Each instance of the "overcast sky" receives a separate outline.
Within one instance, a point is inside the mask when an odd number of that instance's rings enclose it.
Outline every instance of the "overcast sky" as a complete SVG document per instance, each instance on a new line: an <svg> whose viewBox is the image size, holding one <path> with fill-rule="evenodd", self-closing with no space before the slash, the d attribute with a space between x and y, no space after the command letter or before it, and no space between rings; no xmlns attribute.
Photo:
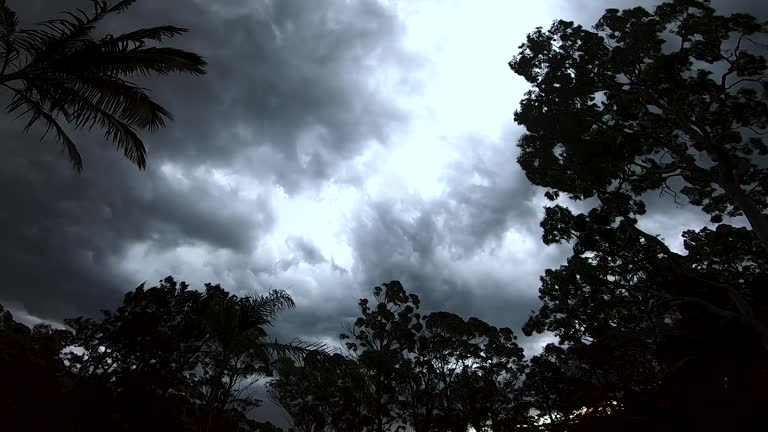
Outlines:
<svg viewBox="0 0 768 432"><path fill-rule="evenodd" d="M177 119L165 130L143 136L149 148L148 170L140 172L98 134L75 134L86 164L83 174L73 173L54 141L20 133L23 125L7 116L0 118L4 163L0 175L0 261L3 267L0 301L28 322L94 314L116 305L124 293L146 280L150 286L169 274L198 286L215 281L234 293L266 292L270 287L289 290L298 308L282 317L275 332L284 337L336 338L343 319L356 315L356 301L375 285L397 279L430 310L446 310L517 329L537 305L538 276L546 268L559 265L570 251L541 244L538 224L545 202L540 191L530 186L516 163L515 139L522 133L511 117L528 86L506 67L527 32L561 18L592 26L605 8L639 4L625 0L541 0L360 1L336 0L141 0L126 13L106 23L109 32L167 23L191 29L171 43L203 54L211 64L206 78L157 78L145 83ZM665 200L643 224L678 248L683 227L703 225L707 217ZM88 4L83 0L8 0L26 22L47 18L57 11ZM757 0L719 1L714 4L756 13Z"/></svg>

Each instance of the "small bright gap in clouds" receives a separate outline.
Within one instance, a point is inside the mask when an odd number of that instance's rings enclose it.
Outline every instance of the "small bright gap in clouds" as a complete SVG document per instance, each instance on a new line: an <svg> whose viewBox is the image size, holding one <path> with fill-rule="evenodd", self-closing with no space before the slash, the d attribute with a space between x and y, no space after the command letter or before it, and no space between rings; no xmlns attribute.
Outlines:
<svg viewBox="0 0 768 432"><path fill-rule="evenodd" d="M426 198L439 196L445 189L439 178L447 164L461 157L461 153L454 143L462 141L450 138L471 135L496 140L511 121L513 108L524 93L527 84L510 73L506 63L514 53L515 41L523 40L533 21L546 22L546 4L540 3L527 7L522 15L519 3L501 0L492 2L456 1L448 4L419 1L397 2L397 7L406 27L405 46L425 57L428 64L420 73L422 88L418 95L398 95L407 106L412 119L410 129L400 137L388 161L384 165L386 171L396 172L409 190Z"/></svg>
<svg viewBox="0 0 768 432"><path fill-rule="evenodd" d="M277 194L273 202L278 214L275 230L270 236L273 244L282 244L285 239L292 236L299 236L310 240L318 246L325 257L329 262L332 258L335 264L343 268L349 268L352 264L352 250L346 242L344 237L345 227L350 224L350 213L358 201L358 193L354 188L344 185L329 183L319 193L312 195L289 196L284 193ZM284 253L288 250L282 249L277 253Z"/></svg>

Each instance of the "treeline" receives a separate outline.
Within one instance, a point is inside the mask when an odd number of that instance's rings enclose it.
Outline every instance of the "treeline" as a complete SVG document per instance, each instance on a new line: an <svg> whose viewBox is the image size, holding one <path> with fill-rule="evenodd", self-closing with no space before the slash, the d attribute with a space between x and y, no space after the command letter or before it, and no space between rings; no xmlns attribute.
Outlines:
<svg viewBox="0 0 768 432"><path fill-rule="evenodd" d="M147 289L141 286L125 295L122 305L115 311L104 311L102 320L79 317L65 321L65 330L41 323L31 329L14 321L10 313L0 308L0 421L4 431L136 431L141 430L194 431L275 431L280 429L248 419L246 414L260 402L253 397L254 378L271 374L274 359L283 356L300 356L315 347L299 343L282 344L269 338L266 329L280 312L295 305L284 291L274 291L264 296L240 297L230 294L218 285L206 285L204 291L191 290L186 283L178 283L169 277L158 286Z"/></svg>
<svg viewBox="0 0 768 432"><path fill-rule="evenodd" d="M373 300L361 299L358 305L361 315L340 336L349 355L311 354L299 364L284 360L276 369L279 377L269 384L271 398L291 415L296 431L391 431L400 430L466 432L470 426L479 431L488 428L499 431L525 427L535 418L530 415L530 404L523 398L522 377L526 369L523 352L511 329L494 327L476 318L465 319L449 312L436 312L421 316L419 297L408 293L398 281L373 288Z"/></svg>
<svg viewBox="0 0 768 432"><path fill-rule="evenodd" d="M541 224L544 244L568 243L574 251L564 264L541 275L540 307L523 326L523 334L550 333L558 340L526 359L512 330L446 312L421 313L420 299L395 281L373 289L371 298L359 300L359 318L342 330L342 350L270 339L267 329L279 312L294 306L289 296L281 290L257 297L237 297L212 284L198 292L168 278L156 287L128 292L121 307L98 320L83 318L66 321L66 330L39 325L30 330L3 311L0 326L0 421L11 430L113 430L246 431L275 430L275 426L251 420L260 416L253 390L256 379L269 377L269 396L289 413L296 432L463 431L600 431L763 430L768 399L768 98L767 24L748 14L719 15L707 1L673 0L654 8L608 9L591 31L566 20L530 33L509 66L531 85L514 119L527 130L518 143L520 164L530 182L545 189L548 201ZM695 206L711 217L709 227L682 232L682 251L675 251L642 223L645 215L666 218L674 209L645 203L659 193L676 203ZM572 201L588 201L591 209L578 213Z"/></svg>
<svg viewBox="0 0 768 432"><path fill-rule="evenodd" d="M0 417L11 430L87 431L91 430L278 431L276 425L258 422L260 402L253 391L258 380L267 377L269 396L290 415L295 432L346 431L482 431L639 430L720 430L755 421L768 400L766 340L754 323L716 314L696 301L668 304L640 295L647 286L650 291L707 290L711 281L684 274L673 280L650 273L633 282L632 291L583 289L570 292L575 302L548 303L528 321L523 331L541 330L544 322L558 323L562 344L548 344L543 352L526 360L512 329L495 327L475 318L466 319L445 311L422 315L420 300L395 281L374 287L371 298L358 301L360 316L343 330L343 350L297 342L284 344L270 338L267 331L279 312L294 306L288 294L279 290L263 296L237 297L210 283L200 292L169 277L153 288L130 291L117 311L104 311L102 320L79 318L65 321L66 330L39 323L31 329L14 321L9 311L0 312ZM746 279L740 291L757 322L765 322L768 305L765 292L767 255L748 230L721 225L719 229L686 233L689 267L706 267L708 262L718 262L718 273L729 267L740 271L722 277ZM731 299L714 289L709 301L728 312ZM624 259L640 257L641 249L612 252Z"/></svg>

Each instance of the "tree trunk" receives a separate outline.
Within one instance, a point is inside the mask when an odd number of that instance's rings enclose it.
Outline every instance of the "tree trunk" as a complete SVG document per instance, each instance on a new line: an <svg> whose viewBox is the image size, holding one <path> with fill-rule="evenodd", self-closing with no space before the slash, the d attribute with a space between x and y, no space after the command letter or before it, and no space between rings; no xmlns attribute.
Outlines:
<svg viewBox="0 0 768 432"><path fill-rule="evenodd" d="M765 249L768 250L768 217L757 206L741 187L736 176L736 164L733 156L727 150L712 139L710 133L700 126L691 124L687 115L682 115L677 111L651 95L651 100L670 116L677 120L679 126L697 142L704 147L712 160L719 164L719 179L717 183L722 188L738 209L742 211ZM668 149L674 153L674 149Z"/></svg>
<svg viewBox="0 0 768 432"><path fill-rule="evenodd" d="M751 226L753 231L756 235L766 250L768 250L768 217L761 211L750 197L746 193L739 184L732 182L721 184L721 186L734 203L744 214Z"/></svg>

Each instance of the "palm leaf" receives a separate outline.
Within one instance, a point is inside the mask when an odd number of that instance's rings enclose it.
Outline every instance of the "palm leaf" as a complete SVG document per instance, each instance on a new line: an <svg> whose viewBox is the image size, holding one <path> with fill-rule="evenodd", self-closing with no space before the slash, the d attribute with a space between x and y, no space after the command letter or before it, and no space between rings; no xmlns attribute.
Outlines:
<svg viewBox="0 0 768 432"><path fill-rule="evenodd" d="M14 11L7 7L5 0L0 0L0 47L3 51L3 63L0 71L0 75L4 74L10 64L13 64L18 58L18 50L14 45L14 41L19 23L18 17Z"/></svg>
<svg viewBox="0 0 768 432"><path fill-rule="evenodd" d="M60 56L88 40L95 27L93 22L84 11L78 10L81 14L66 13L70 19L59 18L37 23L37 28L20 30L18 36L18 45L34 59L39 62L44 62L52 55Z"/></svg>
<svg viewBox="0 0 768 432"><path fill-rule="evenodd" d="M67 148L73 163L81 164L81 160L70 140L55 120L60 114L78 128L100 126L105 129L105 136L123 150L125 156L140 168L146 166L146 150L142 141L136 133L137 129L154 131L165 126L165 121L172 119L171 113L152 99L145 90L126 80L133 76L165 75L176 73L205 74L206 61L200 55L175 48L146 46L146 41L159 41L184 33L186 29L170 26L160 26L128 32L117 36L109 35L99 40L93 38L94 25L108 15L125 11L136 0L126 0L115 2L92 0L93 10L89 12L79 9L74 13L65 13L65 17L38 23L34 29L17 30L18 20L13 12L0 0L0 47L6 47L1 83L20 81L22 90L17 85L14 90L17 94L13 110L29 105L26 113L32 113L31 122L43 119L59 133L59 139ZM15 66L10 74L4 74L9 63ZM26 64L17 60L23 56Z"/></svg>
<svg viewBox="0 0 768 432"><path fill-rule="evenodd" d="M187 73L195 75L204 75L207 63L200 55L172 47L154 47L132 48L124 44L120 45L114 45L103 43L94 44L68 55L67 63L83 69L88 68L96 72L116 76L133 77L137 76L146 77L153 74L166 75L173 73Z"/></svg>
<svg viewBox="0 0 768 432"><path fill-rule="evenodd" d="M165 119L172 119L173 115L146 94L146 90L122 79L99 75L94 75L78 80L64 79L58 82L50 78L45 84L50 85L59 84L66 89L69 94L78 99L86 99L98 107L134 127L154 131L165 126Z"/></svg>
<svg viewBox="0 0 768 432"><path fill-rule="evenodd" d="M87 128L91 131L96 124L105 130L105 137L115 143L118 149L122 149L125 157L142 169L146 167L146 149L141 139L130 124L119 118L116 113L110 112L103 101L89 99L88 94L80 92L81 86L54 85L57 83L31 81L40 97L41 104L47 107L52 114L61 113L77 128Z"/></svg>
<svg viewBox="0 0 768 432"><path fill-rule="evenodd" d="M140 169L146 168L146 148L142 140L131 125L123 121L91 101L83 97L73 104L72 112L74 113L73 122L77 128L88 126L89 131L97 124L105 130L105 138L114 142L118 149L122 149L125 157L135 164Z"/></svg>
<svg viewBox="0 0 768 432"><path fill-rule="evenodd" d="M7 108L10 113L15 112L23 107L27 107L25 111L17 116L17 118L26 114L32 114L24 129L26 133L40 119L44 120L47 126L45 132L41 138L41 141L51 129L55 130L57 137L74 168L79 172L82 170L82 158L76 146L60 124L56 120L54 115L50 113L36 100L25 92L6 85L6 87L10 89L14 92L14 96Z"/></svg>
<svg viewBox="0 0 768 432"><path fill-rule="evenodd" d="M286 291L280 290L272 290L268 295L256 295L248 298L248 305L252 319L256 320L262 323L261 325L272 325L272 323L279 313L286 310L295 308L295 304L291 297Z"/></svg>
<svg viewBox="0 0 768 432"><path fill-rule="evenodd" d="M93 40L92 34L95 29L95 25L109 14L122 12L135 2L135 0L122 1L113 6L105 1L91 0L94 6L92 15L80 8L75 10L79 13L63 12L68 18L53 19L37 23L37 28L20 31L20 44L30 55L35 60L42 60L47 59L45 54L61 56L66 54L70 50L75 50L82 44Z"/></svg>
<svg viewBox="0 0 768 432"><path fill-rule="evenodd" d="M171 26L159 26L155 27L147 28L121 34L117 36L109 35L102 39L102 43L119 44L124 44L128 43L135 44L143 44L145 40L152 40L157 42L161 42L163 38L170 38L188 32L188 29Z"/></svg>
<svg viewBox="0 0 768 432"><path fill-rule="evenodd" d="M103 1L91 0L95 3L100 4L105 15L112 13L121 13L123 12L134 3L137 1L135 0L124 0L120 1L113 6L110 6L109 2Z"/></svg>
<svg viewBox="0 0 768 432"><path fill-rule="evenodd" d="M329 355L329 350L326 344L322 343L310 343L295 339L288 343L281 343L276 339L260 343L260 347L267 355L273 359L282 358L290 358L294 360L300 360L310 353L316 353L322 355Z"/></svg>
<svg viewBox="0 0 768 432"><path fill-rule="evenodd" d="M17 30L19 24L19 20L17 14L7 6L5 0L0 0L0 37L5 38L9 37L14 34Z"/></svg>

